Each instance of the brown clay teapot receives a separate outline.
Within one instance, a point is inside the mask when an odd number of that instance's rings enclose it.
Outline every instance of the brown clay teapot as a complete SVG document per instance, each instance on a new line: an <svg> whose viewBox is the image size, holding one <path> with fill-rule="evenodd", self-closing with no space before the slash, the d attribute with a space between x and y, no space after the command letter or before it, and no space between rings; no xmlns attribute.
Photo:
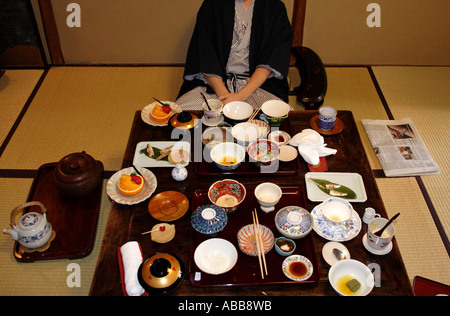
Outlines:
<svg viewBox="0 0 450 316"><path fill-rule="evenodd" d="M54 183L62 195L73 197L82 197L91 193L99 186L103 179L103 173L104 169L102 163L96 160L91 156L87 154L84 151L80 153L73 153L66 156L59 161L54 171Z"/></svg>

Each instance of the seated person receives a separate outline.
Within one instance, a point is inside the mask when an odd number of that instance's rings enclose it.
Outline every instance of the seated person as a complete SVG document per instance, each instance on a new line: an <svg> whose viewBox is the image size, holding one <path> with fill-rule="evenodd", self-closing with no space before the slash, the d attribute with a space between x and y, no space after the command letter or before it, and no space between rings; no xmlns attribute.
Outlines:
<svg viewBox="0 0 450 316"><path fill-rule="evenodd" d="M233 101L246 101L256 109L266 101L276 99L281 99L288 103L288 96L289 88L287 78L290 61L292 41L292 30L284 3L280 0L204 0L197 16L197 21L188 50L183 84L176 102L185 110L200 110L203 100L200 92L204 93L208 99L220 99L224 105Z"/></svg>

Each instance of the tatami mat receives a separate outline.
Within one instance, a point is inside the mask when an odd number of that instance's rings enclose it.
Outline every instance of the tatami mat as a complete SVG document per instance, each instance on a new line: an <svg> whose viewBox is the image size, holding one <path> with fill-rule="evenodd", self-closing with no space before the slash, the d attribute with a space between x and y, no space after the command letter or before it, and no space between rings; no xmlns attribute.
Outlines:
<svg viewBox="0 0 450 316"><path fill-rule="evenodd" d="M4 75L0 79L0 145L5 140L11 128L15 122L43 73L43 70L7 70Z"/></svg>
<svg viewBox="0 0 450 316"><path fill-rule="evenodd" d="M417 275L446 284L450 284L450 277L449 258L443 243L436 228L420 189L415 178L411 177L405 178L389 178L377 179L377 184L381 194L387 212L390 218L400 212L401 214L394 224L396 230L395 235L404 263L411 281Z"/></svg>
<svg viewBox="0 0 450 316"><path fill-rule="evenodd" d="M0 288L0 295L4 296L15 295L59 295L63 296L74 295L88 295L92 278L94 273L108 215L111 207L111 203L106 193L106 181L104 181L104 187L94 249L90 255L83 259L71 260L66 259L45 261L38 261L31 263L20 263L15 260L13 256L13 250L14 242L7 234L0 234L0 277L2 285ZM9 222L10 212L17 206L27 201L26 200L33 180L25 179L6 179L0 178L0 196L4 197L8 195L8 199L4 198L0 199L0 229L9 227ZM81 287L69 287L66 280L73 271L71 270L67 271L68 265L72 263L79 264L81 275Z"/></svg>
<svg viewBox="0 0 450 316"><path fill-rule="evenodd" d="M395 119L410 117L417 127L426 145L434 159L442 170L441 175L430 175L421 177L447 235L450 236L450 194L448 189L450 181L450 157L448 153L450 146L450 133L448 127L450 120L450 67L374 67L374 72L391 111Z"/></svg>
<svg viewBox="0 0 450 316"><path fill-rule="evenodd" d="M135 112L154 102L152 98L174 100L181 85L183 68L173 68L169 70L159 67L57 67L50 70L27 112L5 151L0 159L0 169L36 169L44 163L59 161L63 156L73 152L84 151L103 162L106 170L118 170L121 166Z"/></svg>

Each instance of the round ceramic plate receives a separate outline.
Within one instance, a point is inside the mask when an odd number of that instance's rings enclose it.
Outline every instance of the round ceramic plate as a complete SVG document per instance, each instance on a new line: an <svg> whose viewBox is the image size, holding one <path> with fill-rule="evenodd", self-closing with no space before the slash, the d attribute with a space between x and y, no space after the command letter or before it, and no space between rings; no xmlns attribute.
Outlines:
<svg viewBox="0 0 450 316"><path fill-rule="evenodd" d="M345 255L347 260L351 258L350 254L348 250L342 243L336 242L328 242L323 246L322 251L322 257L323 255L325 261L331 266L337 262L339 261L335 256L333 253L333 249L337 249L342 251Z"/></svg>
<svg viewBox="0 0 450 316"><path fill-rule="evenodd" d="M131 196L127 196L121 193L118 189L117 185L120 178L122 174L130 174L135 173L134 167L123 169L114 174L109 180L107 184L107 193L111 199L120 204L128 205L132 205L137 204L147 199L153 194L157 187L157 180L154 174L150 170L143 168L139 170L146 181L150 186L149 188L145 183L142 190L137 195Z"/></svg>
<svg viewBox="0 0 450 316"><path fill-rule="evenodd" d="M152 126L168 126L168 122L169 120L166 122L158 122L154 120L151 116L151 112L152 112L156 104L160 104L157 101L146 106L141 112L141 117L144 122ZM167 101L160 101L165 104L169 104L172 110L171 116L177 113L180 113L182 110L180 106L173 102Z"/></svg>
<svg viewBox="0 0 450 316"><path fill-rule="evenodd" d="M151 216L158 220L162 222L169 222L174 221L182 217L186 213L189 208L189 201L185 195L179 192L175 191L166 191L161 193L160 193L152 198L148 206L148 209Z"/></svg>
<svg viewBox="0 0 450 316"><path fill-rule="evenodd" d="M294 281L301 282L301 281L305 281L310 278L313 273L313 266L310 260L307 258L303 256L299 255L292 255L285 259L282 265L282 269L285 276ZM297 275L293 274L295 269L291 269L289 265L294 264L298 263L303 264L303 269L304 274L300 275Z"/></svg>
<svg viewBox="0 0 450 316"><path fill-rule="evenodd" d="M319 204L312 210L311 214L314 220L314 224L313 228L316 233L320 236L330 241L334 241L341 242L348 241L356 237L359 233L361 231L362 225L361 219L356 211L353 211L353 217L348 221L346 229L330 227L326 222L322 213L321 208L322 204Z"/></svg>
<svg viewBox="0 0 450 316"><path fill-rule="evenodd" d="M284 145L280 147L280 151L279 160L283 162L289 162L295 160L298 156L298 152L297 148L294 147L289 145Z"/></svg>

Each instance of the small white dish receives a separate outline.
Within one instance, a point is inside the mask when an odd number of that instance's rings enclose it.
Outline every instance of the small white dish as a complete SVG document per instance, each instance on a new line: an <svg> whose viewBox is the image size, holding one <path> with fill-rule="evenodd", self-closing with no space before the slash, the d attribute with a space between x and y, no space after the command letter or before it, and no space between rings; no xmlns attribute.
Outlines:
<svg viewBox="0 0 450 316"><path fill-rule="evenodd" d="M351 219L346 223L346 228L338 228L329 226L324 217L321 211L322 204L318 204L311 212L311 216L312 214L314 224L313 227L314 231L320 236L330 241L342 242L351 240L357 236L360 232L362 228L362 222L357 212L353 210L353 215Z"/></svg>
<svg viewBox="0 0 450 316"><path fill-rule="evenodd" d="M218 125L220 123L224 122L224 117L223 114L218 122L211 123L213 122L207 122L205 116L202 117L201 120L203 124L204 125L210 127L214 127Z"/></svg>
<svg viewBox="0 0 450 316"><path fill-rule="evenodd" d="M362 243L366 250L373 254L378 255L385 255L390 253L393 248L393 245L391 241L384 249L380 250L373 249L368 243L367 237L367 233L363 236Z"/></svg>
<svg viewBox="0 0 450 316"><path fill-rule="evenodd" d="M142 189L139 193L133 196L126 196L121 193L118 188L118 183L120 178L122 174L130 174L135 173L134 167L123 169L116 173L108 180L106 190L109 197L117 203L127 205L132 205L137 204L144 201L150 197L155 191L157 187L157 180L154 174L150 170L143 168L139 168L139 171L150 186L149 188L145 183Z"/></svg>
<svg viewBox="0 0 450 316"><path fill-rule="evenodd" d="M297 148L294 147L289 145L284 145L280 147L280 151L279 160L283 162L289 162L295 160L298 156L298 152Z"/></svg>
<svg viewBox="0 0 450 316"><path fill-rule="evenodd" d="M350 253L346 247L341 243L337 242L328 242L323 246L322 251L322 255L325 261L331 266L338 262L339 261L335 256L333 253L333 249L337 249L343 252L346 257L346 259L351 259Z"/></svg>
<svg viewBox="0 0 450 316"><path fill-rule="evenodd" d="M253 107L249 104L245 102L239 101L235 101L227 104L223 107L223 113L226 117L230 119L236 123L245 121L249 119L253 112Z"/></svg>
<svg viewBox="0 0 450 316"><path fill-rule="evenodd" d="M289 143L291 139L291 137L287 132L278 130L279 131L275 131L271 132L268 136L268 139L276 143L280 146L281 146L285 145Z"/></svg>
<svg viewBox="0 0 450 316"><path fill-rule="evenodd" d="M303 256L299 255L294 255L287 257L284 261L282 265L282 270L285 275L285 276L294 281L295 281L299 282L308 280L312 275L313 273L313 266L310 260L307 258ZM295 270L298 270L290 268L291 264L300 264L304 265L304 270L306 270L306 272L302 275L295 275Z"/></svg>
<svg viewBox="0 0 450 316"><path fill-rule="evenodd" d="M230 242L224 239L217 238L213 238L205 241L200 244L195 251L194 256L194 260L198 268L205 273L213 275L218 275L226 273L232 269L236 265L238 258L238 253L234 245Z"/></svg>

